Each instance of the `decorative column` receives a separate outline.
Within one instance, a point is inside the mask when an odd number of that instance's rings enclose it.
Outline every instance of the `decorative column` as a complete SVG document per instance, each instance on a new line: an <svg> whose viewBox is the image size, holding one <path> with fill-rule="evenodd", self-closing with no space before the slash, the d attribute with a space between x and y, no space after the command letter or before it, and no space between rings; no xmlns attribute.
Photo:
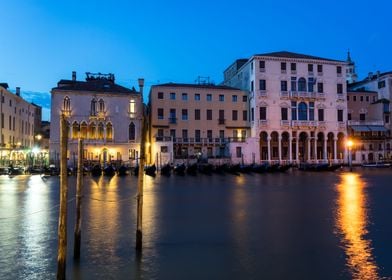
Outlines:
<svg viewBox="0 0 392 280"><path fill-rule="evenodd" d="M307 154L308 152L307 158L309 162L311 159L311 139L309 136L307 139Z"/></svg>
<svg viewBox="0 0 392 280"><path fill-rule="evenodd" d="M291 164L292 160L292 138L293 137L289 136L289 161Z"/></svg>
<svg viewBox="0 0 392 280"><path fill-rule="evenodd" d="M278 148L279 162L280 164L282 160L282 158L281 146L282 144L282 138L280 135L278 138L278 146L279 144Z"/></svg>
<svg viewBox="0 0 392 280"><path fill-rule="evenodd" d="M299 163L299 138L297 135L296 142L296 148L295 146L296 152L296 163Z"/></svg>
<svg viewBox="0 0 392 280"><path fill-rule="evenodd" d="M339 139L335 138L334 139L334 161L336 164L337 160L337 140Z"/></svg>
<svg viewBox="0 0 392 280"><path fill-rule="evenodd" d="M317 137L314 137L314 158L317 163L318 158L317 151Z"/></svg>
<svg viewBox="0 0 392 280"><path fill-rule="evenodd" d="M272 161L271 160L271 145L270 140L271 142L271 138L269 135L267 138L267 147L268 145L267 151L268 149L267 154L268 162Z"/></svg>

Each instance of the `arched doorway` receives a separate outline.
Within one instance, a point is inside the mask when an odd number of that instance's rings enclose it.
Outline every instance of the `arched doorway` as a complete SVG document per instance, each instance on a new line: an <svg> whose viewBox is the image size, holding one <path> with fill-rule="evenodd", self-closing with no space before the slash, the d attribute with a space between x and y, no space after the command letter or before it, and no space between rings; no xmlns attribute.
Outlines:
<svg viewBox="0 0 392 280"><path fill-rule="evenodd" d="M278 132L274 131L271 134L271 145L270 143L271 149L271 160L275 160L275 161L279 160L279 136Z"/></svg>
<svg viewBox="0 0 392 280"><path fill-rule="evenodd" d="M304 162L309 158L308 155L308 150L307 146L309 145L309 138L307 133L305 132L301 132L299 135L298 143L299 145L298 150L299 150L298 154L298 158L300 162Z"/></svg>
<svg viewBox="0 0 392 280"><path fill-rule="evenodd" d="M286 161L290 160L289 153L289 140L290 136L288 132L286 132L286 131L282 133L281 147L282 151L282 160L286 160Z"/></svg>
<svg viewBox="0 0 392 280"><path fill-rule="evenodd" d="M328 161L334 159L334 134L331 132L330 131L327 135L327 157Z"/></svg>
<svg viewBox="0 0 392 280"><path fill-rule="evenodd" d="M268 136L267 132L263 131L260 134L260 157L261 161L267 161L268 159Z"/></svg>
<svg viewBox="0 0 392 280"><path fill-rule="evenodd" d="M337 147L337 159L342 160L346 159L345 158L345 147L346 149L345 140L345 134L341 132L339 134L338 132Z"/></svg>
<svg viewBox="0 0 392 280"><path fill-rule="evenodd" d="M325 140L324 133L320 132L317 135L317 144L316 159L318 160L322 160L326 158L326 155L324 155L324 144Z"/></svg>

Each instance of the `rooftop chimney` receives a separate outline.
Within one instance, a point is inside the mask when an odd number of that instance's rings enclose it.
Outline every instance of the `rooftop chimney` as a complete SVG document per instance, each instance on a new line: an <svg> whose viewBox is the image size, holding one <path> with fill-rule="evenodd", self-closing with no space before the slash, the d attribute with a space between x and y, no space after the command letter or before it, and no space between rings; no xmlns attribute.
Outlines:
<svg viewBox="0 0 392 280"><path fill-rule="evenodd" d="M72 81L76 81L76 71L72 71Z"/></svg>
<svg viewBox="0 0 392 280"><path fill-rule="evenodd" d="M143 78L139 78L138 80L139 88L140 93L142 97L142 101L143 99L143 92L144 84L144 80Z"/></svg>
<svg viewBox="0 0 392 280"><path fill-rule="evenodd" d="M16 95L19 96L20 96L20 87L16 87Z"/></svg>
<svg viewBox="0 0 392 280"><path fill-rule="evenodd" d="M369 72L368 75L368 79L371 80L373 76L373 72Z"/></svg>

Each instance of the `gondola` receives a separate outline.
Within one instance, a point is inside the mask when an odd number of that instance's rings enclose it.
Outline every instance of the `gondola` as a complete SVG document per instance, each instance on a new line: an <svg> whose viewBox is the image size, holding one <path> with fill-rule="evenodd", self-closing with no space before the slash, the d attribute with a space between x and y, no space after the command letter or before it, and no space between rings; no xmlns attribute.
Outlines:
<svg viewBox="0 0 392 280"><path fill-rule="evenodd" d="M301 163L298 168L299 170L306 171L312 171L316 172L327 171L334 171L342 167L341 166L340 164L319 163L313 163L315 164L309 163Z"/></svg>
<svg viewBox="0 0 392 280"><path fill-rule="evenodd" d="M126 176L127 174L127 170L126 166L122 165L118 168L118 175L121 176Z"/></svg>
<svg viewBox="0 0 392 280"><path fill-rule="evenodd" d="M163 166L162 167L160 171L160 174L164 176L170 176L171 174L171 166L170 164L166 164Z"/></svg>
<svg viewBox="0 0 392 280"><path fill-rule="evenodd" d="M177 164L174 168L173 170L174 174L179 175L185 175L185 172L186 168L185 164Z"/></svg>
<svg viewBox="0 0 392 280"><path fill-rule="evenodd" d="M202 163L204 164L199 164L198 167L198 172L202 173L200 174L211 175L213 170L213 166L212 165L207 163Z"/></svg>
<svg viewBox="0 0 392 280"><path fill-rule="evenodd" d="M103 171L103 172L105 176L109 176L110 177L115 175L115 168L111 165L109 165L105 167Z"/></svg>
<svg viewBox="0 0 392 280"><path fill-rule="evenodd" d="M97 164L98 165L94 165L91 169L91 175L95 177L101 176L102 175L102 171L101 166Z"/></svg>
<svg viewBox="0 0 392 280"><path fill-rule="evenodd" d="M195 176L196 174L197 176L197 173L198 167L196 163L195 164L191 164L187 166L186 170L187 174Z"/></svg>
<svg viewBox="0 0 392 280"><path fill-rule="evenodd" d="M156 168L155 164L154 164L150 166L146 166L145 169L146 176L147 175L152 176L152 177L156 176Z"/></svg>

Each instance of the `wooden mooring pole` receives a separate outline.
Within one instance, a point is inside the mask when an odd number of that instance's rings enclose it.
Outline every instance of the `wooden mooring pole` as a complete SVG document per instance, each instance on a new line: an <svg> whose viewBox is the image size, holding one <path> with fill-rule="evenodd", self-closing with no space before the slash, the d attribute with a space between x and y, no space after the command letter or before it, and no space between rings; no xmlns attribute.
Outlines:
<svg viewBox="0 0 392 280"><path fill-rule="evenodd" d="M60 157L61 155L60 164L60 207L59 211L58 232L58 246L57 269L57 280L66 280L66 264L67 242L67 198L68 194L67 177L67 144L68 132L67 123L64 115L61 115L60 122Z"/></svg>
<svg viewBox="0 0 392 280"><path fill-rule="evenodd" d="M137 219L136 240L136 244L135 248L138 256L141 257L142 247L142 223L143 201L143 195L144 173L144 169L146 154L145 148L147 135L147 121L145 109L143 104L142 106L141 130L140 154L140 157L138 175L138 184L137 207ZM138 80L142 102L143 103L143 95L144 79L138 79Z"/></svg>
<svg viewBox="0 0 392 280"><path fill-rule="evenodd" d="M81 234L81 208L82 200L83 174L83 141L80 137L78 143L78 154L77 171L77 175L76 198L76 218L74 234L74 259L80 259Z"/></svg>
<svg viewBox="0 0 392 280"><path fill-rule="evenodd" d="M145 155L145 147L146 137L147 131L146 118L143 113L141 125L142 125L141 143L140 146L140 155L138 175L138 183L137 206L137 219L136 242L136 251L141 252L142 250L142 223L143 201L143 191L144 177Z"/></svg>

